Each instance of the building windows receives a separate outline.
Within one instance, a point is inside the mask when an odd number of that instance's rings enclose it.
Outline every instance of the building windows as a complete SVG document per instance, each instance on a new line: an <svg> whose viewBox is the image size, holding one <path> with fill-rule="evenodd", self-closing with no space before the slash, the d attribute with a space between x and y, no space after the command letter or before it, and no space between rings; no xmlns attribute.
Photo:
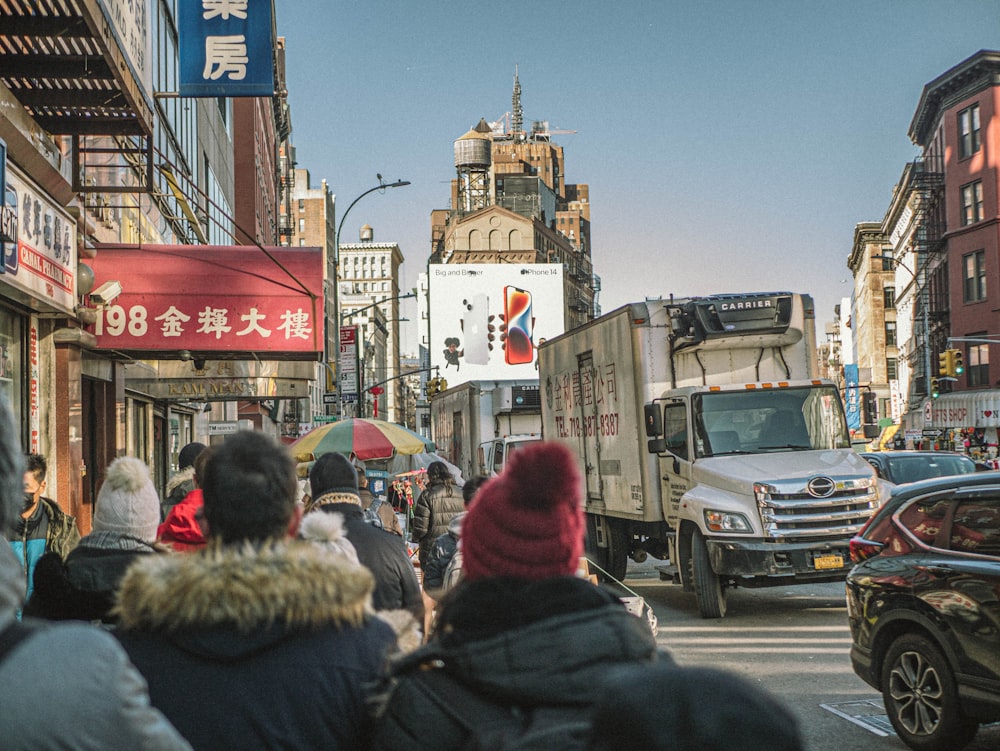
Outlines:
<svg viewBox="0 0 1000 751"><path fill-rule="evenodd" d="M962 226L969 225L983 220L983 206L982 181L976 181L961 187L962 210Z"/></svg>
<svg viewBox="0 0 1000 751"><path fill-rule="evenodd" d="M963 297L965 302L978 302L986 299L985 250L979 250L963 256Z"/></svg>
<svg viewBox="0 0 1000 751"><path fill-rule="evenodd" d="M895 287L885 287L883 291L884 309L888 310L895 309L896 305L895 294Z"/></svg>
<svg viewBox="0 0 1000 751"><path fill-rule="evenodd" d="M885 346L896 346L896 321L885 321Z"/></svg>
<svg viewBox="0 0 1000 751"><path fill-rule="evenodd" d="M963 110L958 113L959 151L960 158L966 158L979 151L981 147L979 104L975 104Z"/></svg>
<svg viewBox="0 0 1000 751"><path fill-rule="evenodd" d="M300 217L298 227L298 232L301 234L305 232L305 219Z"/></svg>
<svg viewBox="0 0 1000 751"><path fill-rule="evenodd" d="M974 344L969 346L966 361L966 374L969 386L984 386L989 385L989 345L984 343L982 344Z"/></svg>
<svg viewBox="0 0 1000 751"><path fill-rule="evenodd" d="M894 260L891 251L885 251L881 256L881 271L895 271L895 265Z"/></svg>
<svg viewBox="0 0 1000 751"><path fill-rule="evenodd" d="M893 381L898 379L897 362L897 358L886 358L886 375L887 381Z"/></svg>
<svg viewBox="0 0 1000 751"><path fill-rule="evenodd" d="M298 211L300 212L304 212L305 210L305 199L300 198L299 200L298 198Z"/></svg>

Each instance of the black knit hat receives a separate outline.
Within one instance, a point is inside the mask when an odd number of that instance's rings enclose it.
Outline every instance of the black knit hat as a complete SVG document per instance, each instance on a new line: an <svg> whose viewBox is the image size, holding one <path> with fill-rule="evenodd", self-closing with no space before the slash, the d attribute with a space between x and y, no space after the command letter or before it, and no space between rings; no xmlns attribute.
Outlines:
<svg viewBox="0 0 1000 751"><path fill-rule="evenodd" d="M206 448L205 444L197 442L193 442L184 446L180 451L178 457L178 466L180 470L193 466L196 458Z"/></svg>
<svg viewBox="0 0 1000 751"><path fill-rule="evenodd" d="M351 493L358 496L358 476L355 467L347 457L339 453L327 453L318 458L309 471L310 489L314 499L322 495L330 493Z"/></svg>

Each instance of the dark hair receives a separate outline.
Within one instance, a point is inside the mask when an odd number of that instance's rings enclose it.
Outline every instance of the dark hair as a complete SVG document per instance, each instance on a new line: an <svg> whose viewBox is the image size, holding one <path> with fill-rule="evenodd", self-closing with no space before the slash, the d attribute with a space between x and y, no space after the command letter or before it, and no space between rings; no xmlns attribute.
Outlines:
<svg viewBox="0 0 1000 751"><path fill-rule="evenodd" d="M214 448L210 446L203 449L195 458L193 466L195 483L200 486L200 478L203 478L205 474L207 463L214 453Z"/></svg>
<svg viewBox="0 0 1000 751"><path fill-rule="evenodd" d="M435 461L428 464L427 472L428 482L432 484L438 484L443 483L450 484L454 483L454 478L444 463L440 461Z"/></svg>
<svg viewBox="0 0 1000 751"><path fill-rule="evenodd" d="M228 544L245 540L256 541L285 537L295 507L296 489L295 463L290 453L270 436L256 431L241 431L230 436L221 446L215 447L207 462L200 483L204 498L204 515L209 527L209 535Z"/></svg>
<svg viewBox="0 0 1000 751"><path fill-rule="evenodd" d="M4 537L12 531L13 524L18 517L23 497L23 478L25 465L19 438L10 409L5 401L0 400L0 537ZM7 544L1 538L0 544Z"/></svg>
<svg viewBox="0 0 1000 751"><path fill-rule="evenodd" d="M31 472L39 483L45 479L47 472L47 462L44 455L32 453L25 456L25 472Z"/></svg>
<svg viewBox="0 0 1000 751"><path fill-rule="evenodd" d="M462 489L464 504L468 506L482 485L491 478L484 475L478 475L467 480Z"/></svg>

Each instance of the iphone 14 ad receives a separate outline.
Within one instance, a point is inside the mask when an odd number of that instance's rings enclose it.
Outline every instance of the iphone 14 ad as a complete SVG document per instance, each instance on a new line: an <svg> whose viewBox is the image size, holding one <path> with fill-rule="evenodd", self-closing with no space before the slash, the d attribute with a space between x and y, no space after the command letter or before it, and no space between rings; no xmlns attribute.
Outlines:
<svg viewBox="0 0 1000 751"><path fill-rule="evenodd" d="M513 286L506 286L504 291L506 331L505 354L506 363L511 365L532 363L534 355L532 316L532 301L530 292Z"/></svg>

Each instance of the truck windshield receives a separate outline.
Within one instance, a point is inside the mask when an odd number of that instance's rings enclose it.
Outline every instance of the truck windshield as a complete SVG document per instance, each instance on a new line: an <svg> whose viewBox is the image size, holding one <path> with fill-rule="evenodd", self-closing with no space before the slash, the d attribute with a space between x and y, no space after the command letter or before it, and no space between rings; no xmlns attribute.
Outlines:
<svg viewBox="0 0 1000 751"><path fill-rule="evenodd" d="M809 387L703 393L692 395L692 406L695 428L696 456L700 458L724 455L849 448L850 441L840 397L834 386L826 385Z"/></svg>

